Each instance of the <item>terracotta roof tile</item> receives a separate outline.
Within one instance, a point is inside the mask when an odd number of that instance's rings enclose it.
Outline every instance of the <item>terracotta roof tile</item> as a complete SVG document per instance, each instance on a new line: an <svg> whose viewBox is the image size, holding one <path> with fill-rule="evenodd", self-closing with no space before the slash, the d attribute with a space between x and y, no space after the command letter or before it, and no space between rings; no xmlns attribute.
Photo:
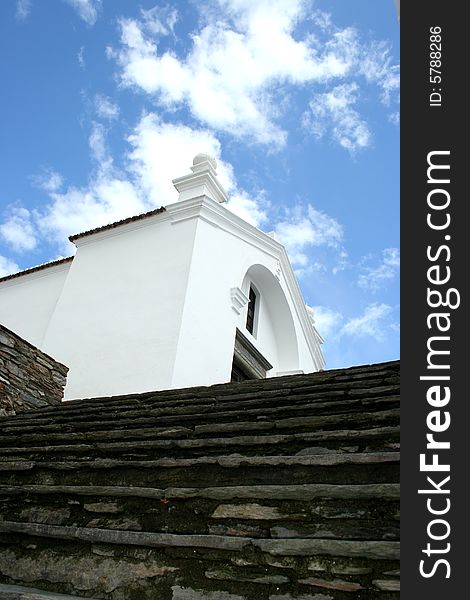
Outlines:
<svg viewBox="0 0 470 600"><path fill-rule="evenodd" d="M118 221L99 227L77 234L68 237L71 243L80 238L91 235L95 233L118 227L122 225L141 220L166 211L165 207L161 207L147 212L142 214L131 217Z"/></svg>
<svg viewBox="0 0 470 600"><path fill-rule="evenodd" d="M41 264L37 266L26 269L6 276L0 277L0 282L6 281L12 279L38 271L46 269L50 267L55 266L69 262L73 260L74 256L70 256L65 258L56 260Z"/></svg>

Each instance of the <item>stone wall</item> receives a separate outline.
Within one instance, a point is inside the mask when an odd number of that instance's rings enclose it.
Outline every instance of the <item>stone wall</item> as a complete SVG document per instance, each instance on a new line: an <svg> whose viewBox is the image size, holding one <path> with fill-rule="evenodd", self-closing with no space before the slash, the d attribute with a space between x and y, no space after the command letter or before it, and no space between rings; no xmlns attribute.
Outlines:
<svg viewBox="0 0 470 600"><path fill-rule="evenodd" d="M58 362L5 327L0 324L0 415L8 415L46 406L60 404L63 394L68 368Z"/></svg>
<svg viewBox="0 0 470 600"><path fill-rule="evenodd" d="M0 599L42 599L39 589L50 593L45 599L63 600L65 596L112 600L399 600L399 363L385 364L198 388L126 396L72 401L0 420Z"/></svg>

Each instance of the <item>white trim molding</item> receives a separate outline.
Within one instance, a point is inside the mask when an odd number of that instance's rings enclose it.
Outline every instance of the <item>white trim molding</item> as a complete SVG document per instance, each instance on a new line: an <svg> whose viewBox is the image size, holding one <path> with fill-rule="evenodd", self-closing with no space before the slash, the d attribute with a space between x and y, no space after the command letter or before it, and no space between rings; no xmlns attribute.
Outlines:
<svg viewBox="0 0 470 600"><path fill-rule="evenodd" d="M232 287L230 291L232 304L232 309L236 312L234 313L240 314L243 308L248 302L249 299L243 291L238 287Z"/></svg>

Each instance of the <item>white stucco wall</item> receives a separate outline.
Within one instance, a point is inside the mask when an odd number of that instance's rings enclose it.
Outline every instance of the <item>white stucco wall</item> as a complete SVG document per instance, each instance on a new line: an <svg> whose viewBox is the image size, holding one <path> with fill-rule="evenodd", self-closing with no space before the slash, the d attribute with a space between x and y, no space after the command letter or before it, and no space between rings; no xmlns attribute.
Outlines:
<svg viewBox="0 0 470 600"><path fill-rule="evenodd" d="M77 240L78 249L71 271L45 337L43 349L70 368L65 394L66 399L80 397L121 394L162 389L170 387L193 244L195 222L187 221L173 228L167 214L162 213L138 222Z"/></svg>
<svg viewBox="0 0 470 600"><path fill-rule="evenodd" d="M52 266L27 274L0 283L0 322L23 338L41 349L45 333L60 295L72 262L68 262Z"/></svg>

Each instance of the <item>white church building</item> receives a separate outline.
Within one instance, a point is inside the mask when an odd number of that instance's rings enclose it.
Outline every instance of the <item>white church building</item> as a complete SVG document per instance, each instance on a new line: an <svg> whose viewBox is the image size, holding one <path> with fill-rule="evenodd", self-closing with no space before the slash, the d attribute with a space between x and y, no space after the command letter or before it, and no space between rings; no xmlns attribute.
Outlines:
<svg viewBox="0 0 470 600"><path fill-rule="evenodd" d="M277 240L248 223L223 206L228 197L217 178L215 160L203 153L195 157L190 173L172 181L180 195L178 201L168 206L69 237L77 249L75 256L38 266L0 279L0 322L69 368L65 399L105 396L228 382L251 378L315 372L323 369L322 340L312 323L285 249Z"/></svg>

